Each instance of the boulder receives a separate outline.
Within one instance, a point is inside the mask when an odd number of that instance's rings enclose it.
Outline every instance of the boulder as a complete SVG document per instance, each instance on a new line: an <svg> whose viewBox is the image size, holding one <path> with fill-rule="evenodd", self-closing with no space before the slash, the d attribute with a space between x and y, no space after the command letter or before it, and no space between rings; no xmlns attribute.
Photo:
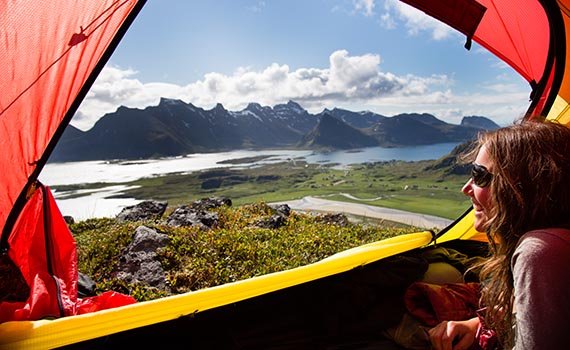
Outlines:
<svg viewBox="0 0 570 350"><path fill-rule="evenodd" d="M262 228L275 229L285 225L287 220L285 216L279 215L272 215L272 216L260 219L254 225L254 226Z"/></svg>
<svg viewBox="0 0 570 350"><path fill-rule="evenodd" d="M147 200L132 206L125 207L116 217L117 220L122 221L137 221L153 219L157 219L161 218L165 211L167 207L167 202L163 202L150 200Z"/></svg>
<svg viewBox="0 0 570 350"><path fill-rule="evenodd" d="M169 237L165 234L156 231L144 226L139 226L136 230L132 243L126 249L122 256L120 257L117 278L128 283L142 283L152 287L155 287L161 290L170 291L166 278L165 272L157 258L157 250L167 245L169 241Z"/></svg>
<svg viewBox="0 0 570 350"><path fill-rule="evenodd" d="M317 222L322 222L328 224L336 225L341 227L345 227L349 225L349 221L346 215L342 213L327 213L325 214L319 214L316 218Z"/></svg>
<svg viewBox="0 0 570 350"><path fill-rule="evenodd" d="M226 197L210 197L208 198L204 198L195 201L191 204L191 208L198 210L207 210L223 206L232 206L232 200Z"/></svg>
<svg viewBox="0 0 570 350"><path fill-rule="evenodd" d="M202 229L209 229L218 225L218 214L214 212L199 210L189 206L180 206L172 213L171 213L167 219L167 225L175 227L186 226L198 226Z"/></svg>

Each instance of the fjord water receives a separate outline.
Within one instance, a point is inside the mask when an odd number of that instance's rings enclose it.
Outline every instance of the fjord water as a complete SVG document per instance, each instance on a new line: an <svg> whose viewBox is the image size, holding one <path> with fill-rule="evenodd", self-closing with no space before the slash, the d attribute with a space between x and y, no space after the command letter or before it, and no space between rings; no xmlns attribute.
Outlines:
<svg viewBox="0 0 570 350"><path fill-rule="evenodd" d="M140 202L132 198L108 198L126 189L125 183L145 177L157 176L172 173L188 173L201 170L223 167L247 167L293 160L305 161L316 164L332 164L336 167L343 168L351 164L395 160L414 161L436 159L450 152L458 143L442 143L438 144L411 147L391 148L374 147L358 149L327 152L319 152L307 150L265 150L261 151L241 150L227 152L192 154L186 156L147 160L125 161L90 161L59 163L47 163L38 179L46 185L50 186L98 183L106 183L110 185L94 190L54 191L54 196L63 215L70 215L78 221L93 217L114 217L123 208ZM267 157L257 161L247 160L247 158L265 156Z"/></svg>
<svg viewBox="0 0 570 350"><path fill-rule="evenodd" d="M340 167L345 167L351 164L359 164L368 162L387 161L393 160L414 161L436 159L449 153L459 143L441 143L437 144L409 147L388 148L378 147L372 147L355 150L342 150L330 152L314 152L309 156L305 157L308 163L338 163Z"/></svg>

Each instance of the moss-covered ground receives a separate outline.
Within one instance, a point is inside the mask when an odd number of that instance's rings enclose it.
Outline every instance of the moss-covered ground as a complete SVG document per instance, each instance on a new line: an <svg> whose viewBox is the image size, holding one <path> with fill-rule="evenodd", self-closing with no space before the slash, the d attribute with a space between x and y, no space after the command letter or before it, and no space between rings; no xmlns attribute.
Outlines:
<svg viewBox="0 0 570 350"><path fill-rule="evenodd" d="M275 213L272 208L262 201L250 204L212 209L219 215L219 224L208 231L195 227L171 227L166 225L163 219L159 220L134 222L120 222L110 218L90 219L72 224L70 228L77 242L79 270L92 278L96 283L98 292L112 290L132 295L138 300L142 301L214 286L310 264L341 251L368 243L411 232L422 231L418 228L398 226L388 222L349 223L345 225L330 224L322 216L292 212L282 227L271 229L258 227L254 223ZM128 284L116 278L119 259L125 248L132 241L135 230L139 225L144 225L169 236L171 240L167 246L158 250L158 258L165 272L171 291L167 292L140 284Z"/></svg>

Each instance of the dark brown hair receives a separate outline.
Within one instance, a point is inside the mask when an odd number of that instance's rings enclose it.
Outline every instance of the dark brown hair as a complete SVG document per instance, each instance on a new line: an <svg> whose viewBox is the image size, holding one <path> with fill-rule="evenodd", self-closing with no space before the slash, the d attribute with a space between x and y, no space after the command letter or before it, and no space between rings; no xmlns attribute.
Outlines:
<svg viewBox="0 0 570 350"><path fill-rule="evenodd" d="M555 122L523 121L513 125L479 135L474 148L467 156L472 159L484 144L492 164L493 179L490 185L490 206L486 228L491 250L492 256L481 265L480 276L483 287L481 302L486 308L486 323L497 332L504 347L509 349L514 341L513 320L513 278L511 268L511 259L521 236L530 230L553 227L570 227L570 129L563 125Z"/></svg>

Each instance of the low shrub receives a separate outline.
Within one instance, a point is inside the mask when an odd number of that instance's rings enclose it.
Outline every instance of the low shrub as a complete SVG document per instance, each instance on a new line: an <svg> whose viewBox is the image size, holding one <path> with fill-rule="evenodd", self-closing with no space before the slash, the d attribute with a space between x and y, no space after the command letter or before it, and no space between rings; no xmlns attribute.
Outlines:
<svg viewBox="0 0 570 350"><path fill-rule="evenodd" d="M195 227L169 227L162 220L141 222L119 222L112 219L93 219L69 225L77 240L80 271L90 276L96 282L98 291L113 290L134 296L137 300L142 301L214 286L314 263L338 252L361 245L399 235L420 230L416 228L399 228L353 224L336 224L319 216L294 212L288 216L283 226L273 229L257 227L255 223L276 213L274 209L262 202L236 207L223 206L212 210L218 212L219 220L217 227L206 230ZM117 267L122 252L131 241L136 228L142 224L170 237L169 244L157 252L171 290L168 292L140 284L128 284L115 278Z"/></svg>

